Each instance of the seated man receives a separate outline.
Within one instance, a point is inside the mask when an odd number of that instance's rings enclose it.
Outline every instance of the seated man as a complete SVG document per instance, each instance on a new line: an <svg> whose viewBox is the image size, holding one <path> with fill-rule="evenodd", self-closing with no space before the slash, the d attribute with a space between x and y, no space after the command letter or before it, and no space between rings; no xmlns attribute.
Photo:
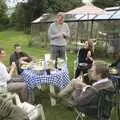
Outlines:
<svg viewBox="0 0 120 120"><path fill-rule="evenodd" d="M29 119L26 112L24 111L20 108L14 105L13 105L10 103L4 100L4 98L0 97L0 120L29 120Z"/></svg>
<svg viewBox="0 0 120 120"><path fill-rule="evenodd" d="M78 106L84 109L88 112L90 112L88 108L87 110L87 107L94 106L92 105L97 106L98 97L98 93L102 90L106 90L112 92L114 91L114 87L112 81L108 79L109 72L109 68L107 64L103 61L98 61L94 62L92 67L90 71L90 76L93 81L94 79L94 83L91 85L86 85L85 83L81 82L80 77L77 79L73 79L67 86L56 95L53 95L53 96L58 98L62 98L67 95L69 94L67 93L73 92L72 96L72 100L75 105L80 105Z"/></svg>
<svg viewBox="0 0 120 120"><path fill-rule="evenodd" d="M10 68L9 74L6 67L3 63L3 61L5 57L5 52L3 48L0 48L0 90L3 90L3 93L5 89L6 89L11 92L16 92L20 94L18 95L21 95L22 100L26 100L27 98L26 84L23 82L12 82L12 74L13 74L16 67L16 65L14 64L11 65L11 70Z"/></svg>
<svg viewBox="0 0 120 120"><path fill-rule="evenodd" d="M11 54L10 59L10 65L13 63L17 64L16 65L18 74L20 74L21 73L20 64L21 63L31 62L32 60L32 58L26 54L27 53L22 52L21 47L19 44L16 44L14 45L15 51Z"/></svg>

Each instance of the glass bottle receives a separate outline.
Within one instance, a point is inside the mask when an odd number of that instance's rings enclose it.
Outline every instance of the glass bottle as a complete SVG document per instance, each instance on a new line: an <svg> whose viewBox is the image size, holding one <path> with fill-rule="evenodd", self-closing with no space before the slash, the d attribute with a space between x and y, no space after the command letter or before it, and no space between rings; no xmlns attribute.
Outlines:
<svg viewBox="0 0 120 120"><path fill-rule="evenodd" d="M55 67L57 70L57 58L56 56L55 63Z"/></svg>

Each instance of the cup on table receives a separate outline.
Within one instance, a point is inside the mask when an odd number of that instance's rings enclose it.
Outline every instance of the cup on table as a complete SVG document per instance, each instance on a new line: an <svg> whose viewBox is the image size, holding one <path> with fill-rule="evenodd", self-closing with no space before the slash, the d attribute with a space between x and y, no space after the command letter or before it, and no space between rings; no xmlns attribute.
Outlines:
<svg viewBox="0 0 120 120"><path fill-rule="evenodd" d="M17 63L13 62L12 61L11 68L15 68L14 69L16 68L16 64Z"/></svg>

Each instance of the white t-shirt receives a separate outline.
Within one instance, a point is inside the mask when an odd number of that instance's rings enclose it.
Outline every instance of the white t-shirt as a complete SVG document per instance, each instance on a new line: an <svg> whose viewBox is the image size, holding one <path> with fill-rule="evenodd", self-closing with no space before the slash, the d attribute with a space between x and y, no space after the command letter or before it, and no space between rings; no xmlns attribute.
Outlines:
<svg viewBox="0 0 120 120"><path fill-rule="evenodd" d="M3 88L7 88L7 80L8 82L11 78L11 77L7 70L6 66L2 63L0 61L0 90Z"/></svg>

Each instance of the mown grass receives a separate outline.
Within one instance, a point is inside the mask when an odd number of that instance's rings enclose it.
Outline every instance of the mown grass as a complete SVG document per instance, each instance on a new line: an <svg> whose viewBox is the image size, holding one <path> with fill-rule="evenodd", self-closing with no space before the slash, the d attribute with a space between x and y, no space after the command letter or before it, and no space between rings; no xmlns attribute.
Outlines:
<svg viewBox="0 0 120 120"><path fill-rule="evenodd" d="M26 35L22 32L19 32L11 30L5 30L7 31L0 32L0 47L4 47L6 52L6 56L5 63L8 67L9 65L9 57L13 50L14 50L13 45L16 43L18 43L22 46L23 50L24 51L29 54L39 59L40 58L44 58L44 54L46 53L50 53L50 49L48 48L49 49L42 48L28 47L28 44L31 39L31 37L30 35ZM54 107L51 107L50 103L49 94L48 96L48 91L43 91L45 92L37 92L36 95L37 93L36 102L38 103L42 103L44 107L46 118L46 120L73 120L74 116L74 112L72 110L72 112L70 111L65 109L64 106L62 106L59 104ZM70 75L72 78L73 74L72 72L73 70L73 61L75 57L75 55L74 54L70 54L68 55L69 65L68 63L69 69L71 74Z"/></svg>
<svg viewBox="0 0 120 120"><path fill-rule="evenodd" d="M24 51L34 57L39 59L40 58L44 58L44 54L46 53L50 53L50 49L48 48L42 48L28 47L28 44L31 39L31 37L30 35L26 35L22 32L18 32L13 30L5 30L7 31L0 32L0 47L4 47L6 52L6 56L5 63L8 67L9 65L9 57L13 50L14 50L13 45L16 43L22 44L21 45ZM62 105L60 104L55 105L57 106L52 107L50 104L49 96L48 93L48 89L47 89L44 91L38 92L37 90L36 95L36 103L39 103L43 104L44 109L46 118L46 120L74 120L76 115L74 111L71 111L67 109ZM68 66L70 78L74 77L73 76L73 65L74 61L76 58L76 54L72 53L68 53ZM112 120L118 120L116 116L112 115Z"/></svg>

